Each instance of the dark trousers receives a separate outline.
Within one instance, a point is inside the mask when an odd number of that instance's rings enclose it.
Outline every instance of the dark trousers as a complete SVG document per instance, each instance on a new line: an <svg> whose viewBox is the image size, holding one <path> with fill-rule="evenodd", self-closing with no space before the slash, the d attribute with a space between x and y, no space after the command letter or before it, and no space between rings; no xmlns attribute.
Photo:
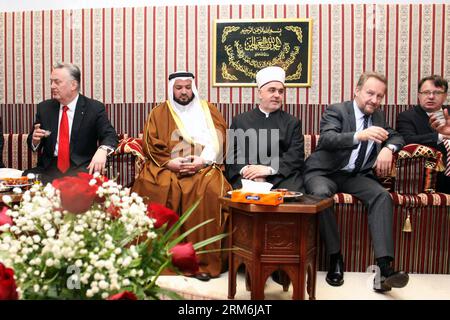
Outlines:
<svg viewBox="0 0 450 320"><path fill-rule="evenodd" d="M88 172L87 168L79 167L75 167L71 166L66 173L62 173L57 167L57 158L55 157L47 168L45 168L38 166L24 171L21 175L25 176L30 173L37 174L39 175L39 178L43 184L51 183L55 179L57 179L66 176L75 176L79 172Z"/></svg>
<svg viewBox="0 0 450 320"><path fill-rule="evenodd" d="M317 176L309 179L305 185L307 193L323 198L332 197L335 193L340 192L348 193L353 195L362 201L368 210L368 222L374 250L375 258L387 256L394 258L393 231L393 205L391 196L381 185L378 181L371 177L359 174L355 176L344 172L340 172L325 176ZM340 237L333 208L328 208L319 215L319 227L321 236L325 243L328 254L333 254L340 251Z"/></svg>
<svg viewBox="0 0 450 320"><path fill-rule="evenodd" d="M450 177L446 176L444 172L440 172L437 174L436 187L436 192L440 192L448 194L450 194Z"/></svg>

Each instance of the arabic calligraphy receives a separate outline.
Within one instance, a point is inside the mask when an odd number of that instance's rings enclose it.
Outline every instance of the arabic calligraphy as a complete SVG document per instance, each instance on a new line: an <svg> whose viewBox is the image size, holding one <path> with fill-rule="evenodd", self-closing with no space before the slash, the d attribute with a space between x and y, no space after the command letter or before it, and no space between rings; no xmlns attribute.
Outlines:
<svg viewBox="0 0 450 320"><path fill-rule="evenodd" d="M246 38L244 42L245 44L244 46L246 51L268 51L266 50L276 51L280 50L282 43L280 38L279 37L275 37L269 36L270 37L262 36L251 36Z"/></svg>
<svg viewBox="0 0 450 320"><path fill-rule="evenodd" d="M311 27L311 19L286 20L264 22L258 21L254 22L244 21L225 22L218 30L217 34L220 41L215 43L217 73L215 73L215 82L222 83L254 83L256 73L264 67L276 65L282 67L286 72L286 81L296 84L310 83L310 68L309 64L310 58L310 39L309 34Z"/></svg>
<svg viewBox="0 0 450 320"><path fill-rule="evenodd" d="M255 27L252 26L245 28L239 33L244 34L281 34L282 32L282 30L280 28L276 30L274 30L270 27L265 27L261 26Z"/></svg>

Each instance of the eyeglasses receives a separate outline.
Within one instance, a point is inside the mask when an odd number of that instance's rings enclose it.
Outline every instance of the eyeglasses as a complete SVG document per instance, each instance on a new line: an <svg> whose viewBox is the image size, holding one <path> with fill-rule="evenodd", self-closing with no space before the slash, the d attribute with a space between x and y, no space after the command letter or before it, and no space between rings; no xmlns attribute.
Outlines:
<svg viewBox="0 0 450 320"><path fill-rule="evenodd" d="M426 90L428 91L423 91L418 93L426 96L430 96L432 95L437 96L445 94L447 92L441 91L430 91Z"/></svg>

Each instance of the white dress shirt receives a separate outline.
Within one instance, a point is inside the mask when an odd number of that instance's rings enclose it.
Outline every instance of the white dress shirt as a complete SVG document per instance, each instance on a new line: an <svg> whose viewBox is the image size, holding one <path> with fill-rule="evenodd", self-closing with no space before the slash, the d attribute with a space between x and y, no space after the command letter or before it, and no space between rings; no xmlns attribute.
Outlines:
<svg viewBox="0 0 450 320"><path fill-rule="evenodd" d="M79 95L77 95L74 100L73 100L68 104L67 105L68 108L67 113L69 128L69 143L70 141L71 133L74 116L77 102L79 97ZM63 112L63 109L64 105L60 104L60 107L58 119L58 134L55 146L54 154L55 158L58 155L59 137L60 124Z"/></svg>
<svg viewBox="0 0 450 320"><path fill-rule="evenodd" d="M359 144L357 148L353 150L350 157L349 163L341 170L351 172L355 169L355 162L358 156L359 151L361 147L361 143L357 138L357 133L364 130L364 114L359 108L355 100L353 100L353 104L356 123L356 131L353 138L353 145ZM362 168L367 161L374 146L374 141L369 139L364 162L363 160ZM372 117L370 116L368 120L368 127L372 126Z"/></svg>
<svg viewBox="0 0 450 320"><path fill-rule="evenodd" d="M79 96L78 94L67 106L68 106L67 114L68 118L69 130L69 143L70 141L71 131L75 112L76 106ZM58 119L58 131L55 133L50 133L53 134L57 134L57 138L55 146L54 155L56 158L58 154L59 138L59 128L63 112L63 109L64 105L60 104L60 107ZM40 144L34 145L32 142L32 147L33 151L37 150ZM40 128L43 129L48 129L46 128Z"/></svg>

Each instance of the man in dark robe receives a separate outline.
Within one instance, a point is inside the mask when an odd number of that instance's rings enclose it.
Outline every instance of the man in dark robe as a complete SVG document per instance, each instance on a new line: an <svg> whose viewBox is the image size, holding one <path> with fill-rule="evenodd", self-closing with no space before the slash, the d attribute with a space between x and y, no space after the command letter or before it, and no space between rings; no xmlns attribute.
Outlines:
<svg viewBox="0 0 450 320"><path fill-rule="evenodd" d="M256 181L273 183L273 188L282 188L294 191L300 191L303 187L302 173L304 165L304 140L301 130L301 124L300 120L281 110L285 91L284 81L286 72L280 67L268 67L259 71L256 76L260 104L252 110L238 115L233 119L228 136L229 146L226 164L226 175L233 188L237 189L242 187L242 178Z"/></svg>

